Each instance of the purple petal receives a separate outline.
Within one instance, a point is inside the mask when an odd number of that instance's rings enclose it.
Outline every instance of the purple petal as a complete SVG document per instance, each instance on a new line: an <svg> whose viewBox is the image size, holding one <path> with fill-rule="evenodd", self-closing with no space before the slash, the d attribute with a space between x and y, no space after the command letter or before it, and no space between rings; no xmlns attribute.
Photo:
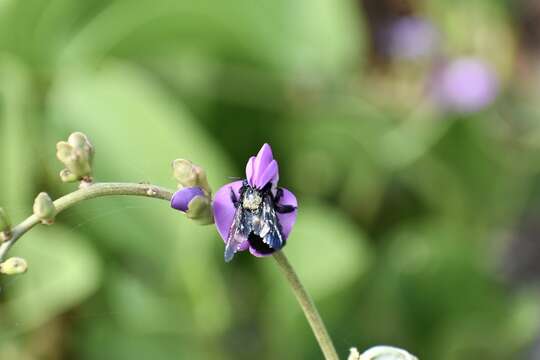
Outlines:
<svg viewBox="0 0 540 360"><path fill-rule="evenodd" d="M242 185L242 181L240 180L225 185L222 187L215 193L213 201L213 212L216 226L220 235L225 242L228 238L230 227L233 221L236 209L231 199L231 188L237 197L238 199L240 195L239 191Z"/></svg>
<svg viewBox="0 0 540 360"><path fill-rule="evenodd" d="M239 245L237 251L238 252L244 251L248 249L249 248L249 244L248 241L245 241Z"/></svg>
<svg viewBox="0 0 540 360"><path fill-rule="evenodd" d="M242 185L242 181L240 180L225 185L218 190L215 194L213 202L213 208L214 220L219 233L223 240L226 241L229 235L230 228L233 222L234 216L236 209L231 199L231 188L239 200L240 196L239 191ZM239 248L239 252L247 249L249 245L246 240Z"/></svg>
<svg viewBox="0 0 540 360"><path fill-rule="evenodd" d="M266 167L262 173L259 173L259 176L255 178L254 185L257 188L261 189L273 179L277 176L278 172L278 165L276 160L272 160L272 162Z"/></svg>
<svg viewBox="0 0 540 360"><path fill-rule="evenodd" d="M184 212L188 210L188 206L193 198L200 195L205 195L202 189L198 187L187 187L189 188L184 188L177 191L173 196L171 200L171 207Z"/></svg>
<svg viewBox="0 0 540 360"><path fill-rule="evenodd" d="M293 227L296 220L297 214L297 210L293 211L294 212L283 214L279 214L277 215L281 225L282 229L282 234L285 239L287 239ZM289 205L294 206L296 209L298 206L297 200L294 194L288 190L282 187L283 194L278 204L281 205Z"/></svg>
<svg viewBox="0 0 540 360"><path fill-rule="evenodd" d="M265 143L261 148L258 153L256 157L254 165L254 169L255 173L259 172L267 167L273 159L273 155L272 150L269 144Z"/></svg>
<svg viewBox="0 0 540 360"><path fill-rule="evenodd" d="M251 185L252 181L254 170L254 163L256 158L255 156L251 156L246 165L246 178Z"/></svg>
<svg viewBox="0 0 540 360"><path fill-rule="evenodd" d="M252 171L251 177L248 176L248 180L249 184L253 187L260 188L264 187L270 180L277 181L277 162L275 173L272 169L267 173L266 172L269 166L273 167L272 163L274 162L272 151L270 145L265 143L261 148L259 152L255 158L252 165L248 164L246 171L251 167ZM273 175L266 182L262 181L266 178L265 174L271 174Z"/></svg>

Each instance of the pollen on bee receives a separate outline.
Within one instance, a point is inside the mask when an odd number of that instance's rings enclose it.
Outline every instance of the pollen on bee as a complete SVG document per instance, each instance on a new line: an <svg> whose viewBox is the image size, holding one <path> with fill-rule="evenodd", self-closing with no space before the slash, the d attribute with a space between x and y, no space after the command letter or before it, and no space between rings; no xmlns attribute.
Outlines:
<svg viewBox="0 0 540 360"><path fill-rule="evenodd" d="M250 192L245 195L242 204L243 208L254 210L258 209L261 203L262 203L262 199L260 195L257 192L253 191L254 192Z"/></svg>

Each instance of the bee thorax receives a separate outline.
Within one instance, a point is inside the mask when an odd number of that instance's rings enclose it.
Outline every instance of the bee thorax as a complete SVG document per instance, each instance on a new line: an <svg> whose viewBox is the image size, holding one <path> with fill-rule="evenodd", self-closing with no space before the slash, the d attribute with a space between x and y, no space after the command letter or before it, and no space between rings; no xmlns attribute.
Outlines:
<svg viewBox="0 0 540 360"><path fill-rule="evenodd" d="M242 203L243 208L251 210L257 210L261 204L262 202L262 197L256 192L248 192L244 197Z"/></svg>

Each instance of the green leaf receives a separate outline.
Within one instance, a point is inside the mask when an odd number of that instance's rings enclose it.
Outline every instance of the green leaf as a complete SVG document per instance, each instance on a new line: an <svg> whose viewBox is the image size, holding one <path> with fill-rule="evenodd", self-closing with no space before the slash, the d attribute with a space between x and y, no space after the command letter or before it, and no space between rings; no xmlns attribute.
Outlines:
<svg viewBox="0 0 540 360"><path fill-rule="evenodd" d="M80 303L96 291L100 283L101 277L101 265L88 239L68 229L56 225L52 227L45 227L39 226L31 231L17 244L16 253L25 258L28 262L29 268L26 274L17 277L15 281L6 283L5 291L9 299L6 305L18 330L27 330L39 326Z"/></svg>

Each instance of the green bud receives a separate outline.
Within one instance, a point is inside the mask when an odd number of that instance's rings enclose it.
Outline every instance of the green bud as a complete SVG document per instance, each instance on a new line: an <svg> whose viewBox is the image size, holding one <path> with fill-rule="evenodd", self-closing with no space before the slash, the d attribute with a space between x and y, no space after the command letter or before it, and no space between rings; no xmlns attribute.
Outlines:
<svg viewBox="0 0 540 360"><path fill-rule="evenodd" d="M35 199L33 207L33 211L35 216L44 224L48 225L52 224L57 213L56 208L52 200L48 194L42 191Z"/></svg>
<svg viewBox="0 0 540 360"><path fill-rule="evenodd" d="M174 178L178 181L179 188L188 187L198 187L202 189L209 195L211 194L211 190L207 180L206 174L203 168L192 163L191 161L183 159L177 159L172 162L173 174Z"/></svg>
<svg viewBox="0 0 540 360"><path fill-rule="evenodd" d="M13 275L25 273L27 271L28 267L26 260L22 258L18 257L12 257L1 263L0 264L0 273L7 275Z"/></svg>
<svg viewBox="0 0 540 360"><path fill-rule="evenodd" d="M9 218L7 214L3 208L0 208L0 242L2 242L8 240L11 236L11 223Z"/></svg>
<svg viewBox="0 0 540 360"><path fill-rule="evenodd" d="M62 181L67 182L72 182L82 180L89 182L91 180L92 170L92 162L94 154L94 148L87 136L80 132L75 132L70 135L67 142L63 141L57 143L57 157L64 165L66 169L62 170L60 174Z"/></svg>
<svg viewBox="0 0 540 360"><path fill-rule="evenodd" d="M206 196L196 196L188 203L188 208L186 212L186 216L202 225L212 224L214 222L213 215L210 198Z"/></svg>

